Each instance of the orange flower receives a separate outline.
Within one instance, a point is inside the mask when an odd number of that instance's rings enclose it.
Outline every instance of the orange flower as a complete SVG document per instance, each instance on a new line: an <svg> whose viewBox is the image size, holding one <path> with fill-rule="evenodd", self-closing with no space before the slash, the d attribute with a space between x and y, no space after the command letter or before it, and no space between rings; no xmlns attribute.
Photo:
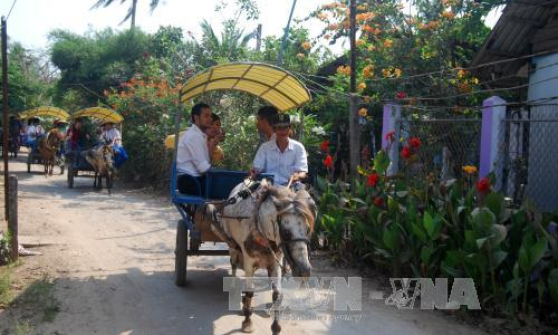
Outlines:
<svg viewBox="0 0 558 335"><path fill-rule="evenodd" d="M356 41L356 46L359 47L365 44L367 42L361 39L360 39Z"/></svg>
<svg viewBox="0 0 558 335"><path fill-rule="evenodd" d="M307 42L302 43L302 47L304 50L308 50L312 48L312 44L310 42L306 41Z"/></svg>
<svg viewBox="0 0 558 335"><path fill-rule="evenodd" d="M389 39L385 39L387 40L384 40L383 45L385 48L389 48L393 45L393 41Z"/></svg>
<svg viewBox="0 0 558 335"><path fill-rule="evenodd" d="M391 71L388 69L382 69L382 74L384 78L387 78L391 76Z"/></svg>
<svg viewBox="0 0 558 335"><path fill-rule="evenodd" d="M396 78L398 78L402 76L402 70L398 68L395 68L393 72Z"/></svg>
<svg viewBox="0 0 558 335"><path fill-rule="evenodd" d="M367 115L367 109L365 108L361 108L358 112L361 117L366 117Z"/></svg>
<svg viewBox="0 0 558 335"><path fill-rule="evenodd" d="M298 53L297 56L298 59L301 60L305 58L305 54L303 53Z"/></svg>
<svg viewBox="0 0 558 335"><path fill-rule="evenodd" d="M371 75L374 69L374 67L370 65L366 66L363 70L363 75L366 79L367 78L371 77Z"/></svg>
<svg viewBox="0 0 558 335"><path fill-rule="evenodd" d="M325 20L328 19L328 13L325 12L321 12L318 16L321 20Z"/></svg>
<svg viewBox="0 0 558 335"><path fill-rule="evenodd" d="M364 82L360 82L362 83L359 83L358 88L360 90L364 90L366 88L366 84Z"/></svg>
<svg viewBox="0 0 558 335"><path fill-rule="evenodd" d="M468 73L465 70L461 69L460 69L457 74L457 77L461 79L461 78L466 77L464 76Z"/></svg>
<svg viewBox="0 0 558 335"><path fill-rule="evenodd" d="M362 26L361 29L366 32L369 33L371 33L375 30L370 26L365 24L365 25Z"/></svg>
<svg viewBox="0 0 558 335"><path fill-rule="evenodd" d="M330 30L337 30L339 28L339 24L337 23L332 23L328 25L327 29Z"/></svg>
<svg viewBox="0 0 558 335"><path fill-rule="evenodd" d="M428 21L427 27L428 29L432 29L432 30L436 29L440 27L440 23L437 21L430 21L429 23Z"/></svg>
<svg viewBox="0 0 558 335"><path fill-rule="evenodd" d="M376 50L376 46L372 45L368 46L367 50L369 51L373 51Z"/></svg>
<svg viewBox="0 0 558 335"><path fill-rule="evenodd" d="M443 17L447 19L453 19L455 17L455 13L454 13L450 11L445 11L441 14L442 16Z"/></svg>

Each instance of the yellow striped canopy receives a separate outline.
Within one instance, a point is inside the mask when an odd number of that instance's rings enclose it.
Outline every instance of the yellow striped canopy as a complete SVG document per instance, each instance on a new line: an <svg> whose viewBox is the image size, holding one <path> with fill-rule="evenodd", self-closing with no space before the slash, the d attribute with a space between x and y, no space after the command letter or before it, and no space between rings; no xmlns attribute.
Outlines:
<svg viewBox="0 0 558 335"><path fill-rule="evenodd" d="M125 119L119 114L111 109L100 107L91 107L89 108L85 108L80 110L72 115L71 118L73 119L85 117L93 118L101 121L102 122L111 122L116 124L120 123Z"/></svg>
<svg viewBox="0 0 558 335"><path fill-rule="evenodd" d="M37 117L41 116L46 117L54 117L59 119L62 121L66 121L70 115L64 110L57 107L51 106L42 106L40 107L33 108L19 114L20 119L28 119L32 117Z"/></svg>
<svg viewBox="0 0 558 335"><path fill-rule="evenodd" d="M243 62L241 63L231 63L212 67L194 76L186 82L181 91L182 97L182 101L186 102L195 97L206 92L218 90L231 90L242 91L251 94L260 98L282 111L289 110L302 105L311 100L310 93L304 84L297 78L285 70L274 66L262 63L251 63Z"/></svg>

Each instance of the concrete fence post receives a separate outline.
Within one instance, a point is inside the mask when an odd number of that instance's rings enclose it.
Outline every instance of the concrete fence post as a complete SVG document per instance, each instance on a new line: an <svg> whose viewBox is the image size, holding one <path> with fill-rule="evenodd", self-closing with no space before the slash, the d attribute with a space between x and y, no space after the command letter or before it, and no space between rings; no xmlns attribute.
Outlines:
<svg viewBox="0 0 558 335"><path fill-rule="evenodd" d="M387 138L388 133L394 133L395 140L388 153L391 162L388 171L388 175L392 175L398 172L398 161L399 157L398 152L398 148L400 133L400 127L398 123L401 117L401 106L394 104L386 104L383 108L383 116L382 139L382 149L384 150L388 149L389 142Z"/></svg>
<svg viewBox="0 0 558 335"><path fill-rule="evenodd" d="M498 162L501 152L500 147L502 140L503 133L502 128L504 126L503 121L506 115L507 106L505 105L506 101L497 96L493 96L483 101L480 157L479 178L486 177L490 172L495 172L497 181L496 188L499 188L503 165Z"/></svg>

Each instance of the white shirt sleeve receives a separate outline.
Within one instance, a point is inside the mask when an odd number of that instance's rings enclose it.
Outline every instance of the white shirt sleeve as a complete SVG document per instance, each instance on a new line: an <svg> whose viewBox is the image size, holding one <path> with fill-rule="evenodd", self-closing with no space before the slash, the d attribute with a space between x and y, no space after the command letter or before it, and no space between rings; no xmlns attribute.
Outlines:
<svg viewBox="0 0 558 335"><path fill-rule="evenodd" d="M260 172L265 172L266 166L266 147L267 149L266 143L268 142L266 142L261 145L260 146L255 156L253 163L253 168L254 168Z"/></svg>
<svg viewBox="0 0 558 335"><path fill-rule="evenodd" d="M204 173L211 168L211 165L209 159L208 149L205 140L201 142L196 140L188 134L185 134L181 140L181 144L179 150L183 150L184 157L189 157L191 161L193 166L199 174Z"/></svg>

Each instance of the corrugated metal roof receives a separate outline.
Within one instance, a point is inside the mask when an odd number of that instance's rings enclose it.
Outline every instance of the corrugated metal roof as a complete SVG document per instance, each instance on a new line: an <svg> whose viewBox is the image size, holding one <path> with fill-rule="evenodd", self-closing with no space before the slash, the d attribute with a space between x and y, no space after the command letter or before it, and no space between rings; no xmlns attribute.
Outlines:
<svg viewBox="0 0 558 335"><path fill-rule="evenodd" d="M533 48L533 40L538 31L549 25L553 18L558 12L558 0L514 0L507 5L498 21L471 65L476 66L489 63L520 58L535 53L543 53L558 49L558 35L554 43L547 43L538 48ZM492 80L499 80L494 82L489 86L507 86L517 84L521 79L517 74L522 67L528 62L530 58L523 58L513 61L503 62L498 64L482 67L474 71L483 81Z"/></svg>

